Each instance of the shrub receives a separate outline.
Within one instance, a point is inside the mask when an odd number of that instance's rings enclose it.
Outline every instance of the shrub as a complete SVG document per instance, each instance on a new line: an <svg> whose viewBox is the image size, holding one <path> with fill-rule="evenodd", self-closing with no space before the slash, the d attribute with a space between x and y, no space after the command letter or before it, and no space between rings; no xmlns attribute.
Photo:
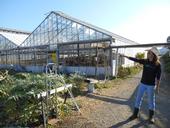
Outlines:
<svg viewBox="0 0 170 128"><path fill-rule="evenodd" d="M124 67L120 66L118 69L118 73L117 76L121 78L124 78L130 75L132 75L138 73L141 69L141 67L140 66L128 67Z"/></svg>
<svg viewBox="0 0 170 128"><path fill-rule="evenodd" d="M6 79L1 80L0 83L0 120L4 122L0 122L0 126L4 127L13 126L11 127L23 126L21 127L29 126L34 123L37 122L41 122L42 113L41 110L42 107L39 99L36 98L36 95L43 91L45 91L47 86L47 81L49 82L50 81L52 85L52 86L49 87L52 89L64 85L62 78L63 77L57 76L59 77L49 77L48 78L46 74L39 74L21 73L10 75L9 74L5 72L5 73L1 75ZM48 106L50 111L54 109L54 108L61 109L62 104L58 104L58 102L56 98L52 98L49 106ZM67 113L69 112L64 110L63 108L60 112L62 113ZM61 112L63 110L65 112Z"/></svg>
<svg viewBox="0 0 170 128"><path fill-rule="evenodd" d="M73 74L72 74L67 78L66 82L68 83L72 83L73 85L72 91L73 91L74 96L76 96L82 94L82 90L86 87L86 83L84 81L85 77L84 79L84 76L80 75L77 73Z"/></svg>
<svg viewBox="0 0 170 128"><path fill-rule="evenodd" d="M118 72L117 76L123 78L124 78L124 77L129 75L129 73L128 69L123 67L124 66L121 66L118 68Z"/></svg>
<svg viewBox="0 0 170 128"><path fill-rule="evenodd" d="M135 57L139 59L144 59L145 55L144 53L140 53L140 52L136 54Z"/></svg>

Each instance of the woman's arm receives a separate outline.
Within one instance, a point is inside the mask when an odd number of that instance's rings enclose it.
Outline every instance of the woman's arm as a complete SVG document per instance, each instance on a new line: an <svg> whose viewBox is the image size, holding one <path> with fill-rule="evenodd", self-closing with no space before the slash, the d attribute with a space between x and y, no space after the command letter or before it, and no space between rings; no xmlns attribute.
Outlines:
<svg viewBox="0 0 170 128"><path fill-rule="evenodd" d="M118 54L122 57L124 57L128 58L130 57L122 54Z"/></svg>
<svg viewBox="0 0 170 128"><path fill-rule="evenodd" d="M144 59L140 59L132 57L131 57L124 55L120 54L120 56L128 58L128 59L133 61L136 62L141 63L139 64L144 64L146 60Z"/></svg>

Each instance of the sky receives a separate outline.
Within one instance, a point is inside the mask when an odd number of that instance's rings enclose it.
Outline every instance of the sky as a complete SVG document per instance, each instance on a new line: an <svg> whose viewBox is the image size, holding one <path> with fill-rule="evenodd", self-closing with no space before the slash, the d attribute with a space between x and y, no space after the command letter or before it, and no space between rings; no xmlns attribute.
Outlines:
<svg viewBox="0 0 170 128"><path fill-rule="evenodd" d="M0 27L16 29L32 32L43 20L48 15L50 11L61 11L71 16L79 19L102 28L124 37L139 43L165 43L168 36L170 36L170 0L0 0Z"/></svg>

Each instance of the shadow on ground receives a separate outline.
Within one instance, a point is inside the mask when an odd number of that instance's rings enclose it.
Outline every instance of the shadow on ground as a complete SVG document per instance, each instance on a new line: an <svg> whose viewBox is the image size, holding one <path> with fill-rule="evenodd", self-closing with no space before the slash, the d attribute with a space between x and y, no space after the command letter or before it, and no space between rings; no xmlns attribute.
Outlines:
<svg viewBox="0 0 170 128"><path fill-rule="evenodd" d="M155 116L156 122L154 125L150 126L149 126L147 121L148 115L148 110L147 97L145 94L144 97L143 102L141 108L140 113L143 113L140 115L139 122L132 126L130 127L134 128L145 127L162 128L168 128L170 125L170 121L169 123L170 117L170 96L169 94L170 90L170 86L168 86L169 82L168 84L169 78L164 77L166 78L162 79L160 87L161 87L160 92L159 94L156 94L156 109ZM117 97L102 95L92 94L88 94L87 97L103 101L115 104L125 105L129 106L132 111L133 111L133 105L134 103L137 90L137 87L129 99ZM124 125L129 123L128 119L123 121L116 123L118 124L114 124L109 128L118 128L123 126Z"/></svg>

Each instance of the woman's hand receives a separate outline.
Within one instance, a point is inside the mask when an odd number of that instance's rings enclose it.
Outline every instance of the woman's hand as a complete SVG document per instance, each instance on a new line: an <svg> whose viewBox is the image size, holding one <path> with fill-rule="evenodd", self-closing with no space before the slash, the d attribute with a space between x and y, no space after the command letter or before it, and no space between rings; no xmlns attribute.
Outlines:
<svg viewBox="0 0 170 128"><path fill-rule="evenodd" d="M156 93L160 94L159 93L159 90L160 82L158 79L156 82Z"/></svg>
<svg viewBox="0 0 170 128"><path fill-rule="evenodd" d="M159 86L156 86L156 93L159 94Z"/></svg>

